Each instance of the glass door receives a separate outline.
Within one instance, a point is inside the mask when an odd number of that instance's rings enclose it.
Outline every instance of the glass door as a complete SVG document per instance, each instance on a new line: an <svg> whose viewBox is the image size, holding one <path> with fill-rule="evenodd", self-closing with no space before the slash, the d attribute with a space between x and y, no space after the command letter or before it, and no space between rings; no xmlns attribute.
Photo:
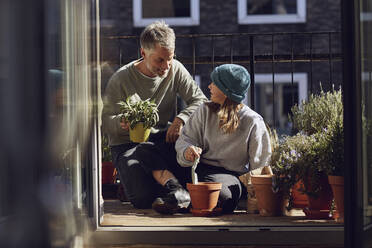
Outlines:
<svg viewBox="0 0 372 248"><path fill-rule="evenodd" d="M355 1L343 1L344 47L344 74L345 82L344 87L345 125L345 247L372 247L372 241L372 152L372 50L370 45L372 41L372 5L371 1L363 0Z"/></svg>
<svg viewBox="0 0 372 248"><path fill-rule="evenodd" d="M363 199L362 204L363 208L362 215L363 220L362 222L364 235L365 247L371 245L371 239L369 234L372 233L372 182L371 178L372 174L372 97L372 49L370 45L372 41L372 1L360 0L360 63L361 67L360 74L361 81L360 94L361 99L360 103L361 113L361 157L360 159L362 167L363 183Z"/></svg>

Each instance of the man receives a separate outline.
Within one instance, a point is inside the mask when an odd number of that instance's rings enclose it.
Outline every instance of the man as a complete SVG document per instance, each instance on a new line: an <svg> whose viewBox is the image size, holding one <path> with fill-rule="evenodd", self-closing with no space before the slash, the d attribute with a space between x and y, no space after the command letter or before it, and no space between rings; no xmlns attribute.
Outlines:
<svg viewBox="0 0 372 248"><path fill-rule="evenodd" d="M104 104L102 116L103 120L103 129L108 136L114 163L119 172L121 182L131 203L137 208L147 208L151 207L158 212L165 214L170 214L187 208L190 203L190 197L184 187L190 176L190 171L177 165L174 143L180 135L183 126L189 117L206 98L182 64L174 59L175 41L175 35L173 30L163 22L156 22L146 27L140 37L142 58L126 65L119 69L111 78L105 91ZM129 141L128 124L124 119L118 118L119 110L118 102L134 94L138 94L142 100L150 98L155 101L158 106L160 120L156 128L161 131L155 134L151 134L148 142L137 144ZM177 94L186 102L187 106L168 124L174 114Z"/></svg>

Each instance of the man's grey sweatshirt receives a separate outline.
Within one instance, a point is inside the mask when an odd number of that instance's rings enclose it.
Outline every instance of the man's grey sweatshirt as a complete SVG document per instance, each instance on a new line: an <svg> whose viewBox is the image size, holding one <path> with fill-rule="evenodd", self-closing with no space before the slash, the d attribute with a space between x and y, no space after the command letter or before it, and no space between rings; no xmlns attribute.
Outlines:
<svg viewBox="0 0 372 248"><path fill-rule="evenodd" d="M214 166L223 167L228 170L243 174L251 170L267 165L271 155L270 137L262 117L257 113L248 107L244 105L238 113L240 120L238 128L235 132L228 134L223 133L219 127L219 121L217 113L213 112L205 103L199 107L189 119L182 131L181 135L176 142L177 160L181 166L192 166L193 162L187 161L184 156L184 152L190 145L199 146L203 151L199 162Z"/></svg>

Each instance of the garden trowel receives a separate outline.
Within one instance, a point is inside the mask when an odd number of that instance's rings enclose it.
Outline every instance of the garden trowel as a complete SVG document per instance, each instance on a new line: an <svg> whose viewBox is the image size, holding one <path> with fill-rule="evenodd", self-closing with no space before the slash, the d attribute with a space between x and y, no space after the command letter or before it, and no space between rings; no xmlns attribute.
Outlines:
<svg viewBox="0 0 372 248"><path fill-rule="evenodd" d="M192 183L194 184L198 184L198 177L196 171L197 166L199 162L199 159L201 158L196 158L193 165L192 166L191 173L192 179Z"/></svg>

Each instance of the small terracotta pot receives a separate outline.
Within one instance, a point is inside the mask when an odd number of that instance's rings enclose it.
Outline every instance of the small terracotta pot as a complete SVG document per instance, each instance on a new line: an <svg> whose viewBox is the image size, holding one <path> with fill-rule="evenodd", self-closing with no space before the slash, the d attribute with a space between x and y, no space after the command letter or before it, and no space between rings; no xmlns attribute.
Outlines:
<svg viewBox="0 0 372 248"><path fill-rule="evenodd" d="M284 207L283 194L280 192L274 193L272 189L272 175L252 175L252 183L254 187L258 205L259 212L260 216L279 216L283 215Z"/></svg>
<svg viewBox="0 0 372 248"><path fill-rule="evenodd" d="M308 219L329 219L330 217L330 210L332 202L333 196L332 190L328 182L327 176L323 175L320 179L319 183L321 188L317 198L307 195L309 203L308 207L304 208L303 210L305 214ZM311 190L310 178L304 183L308 184L308 189Z"/></svg>
<svg viewBox="0 0 372 248"><path fill-rule="evenodd" d="M202 210L206 212L205 213L211 212L217 206L217 202L219 197L220 191L222 187L222 184L217 182L200 182L197 184L187 183L187 188L190 194L192 207L194 211L192 211L193 215L201 216L196 213L197 210L200 214Z"/></svg>
<svg viewBox="0 0 372 248"><path fill-rule="evenodd" d="M299 191L300 188L303 187L303 183L302 181L298 181L291 189L291 195L293 200L293 204L292 207L295 208L304 208L308 206L308 200L307 195Z"/></svg>
<svg viewBox="0 0 372 248"><path fill-rule="evenodd" d="M102 184L113 184L115 180L115 175L114 170L115 172L115 167L112 162L102 162Z"/></svg>
<svg viewBox="0 0 372 248"><path fill-rule="evenodd" d="M329 183L331 186L336 204L337 212L338 212L338 216L335 218L337 222L339 222L343 223L344 221L344 177L342 176L330 176L329 174L328 179Z"/></svg>

